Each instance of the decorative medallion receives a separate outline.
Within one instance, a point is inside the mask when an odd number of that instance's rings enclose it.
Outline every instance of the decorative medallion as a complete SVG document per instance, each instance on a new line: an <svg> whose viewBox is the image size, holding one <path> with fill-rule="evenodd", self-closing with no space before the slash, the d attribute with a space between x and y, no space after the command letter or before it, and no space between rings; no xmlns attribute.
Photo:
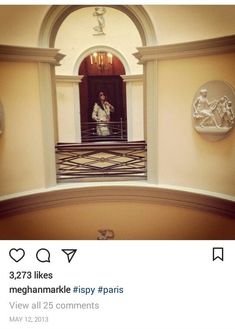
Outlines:
<svg viewBox="0 0 235 329"><path fill-rule="evenodd" d="M109 240L114 239L115 235L113 230L107 229L99 229L98 232L97 240Z"/></svg>
<svg viewBox="0 0 235 329"><path fill-rule="evenodd" d="M192 109L193 123L195 128L198 133L203 134L208 137L212 140L218 140L224 138L229 131L234 127L235 119L235 93L232 87L228 84L223 81L213 80L215 81L210 81L201 86L195 95L193 101Z"/></svg>

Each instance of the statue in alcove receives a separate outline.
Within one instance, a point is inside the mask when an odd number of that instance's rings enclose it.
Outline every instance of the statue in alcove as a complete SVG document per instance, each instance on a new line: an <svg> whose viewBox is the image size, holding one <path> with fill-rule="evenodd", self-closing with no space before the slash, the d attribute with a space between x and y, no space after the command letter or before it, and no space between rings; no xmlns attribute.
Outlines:
<svg viewBox="0 0 235 329"><path fill-rule="evenodd" d="M95 13L94 11L93 16L97 17L98 24L99 25L92 28L98 33L96 34L94 35L100 35L105 34L103 30L105 26L105 21L103 16L106 12L106 9L103 7L95 7Z"/></svg>

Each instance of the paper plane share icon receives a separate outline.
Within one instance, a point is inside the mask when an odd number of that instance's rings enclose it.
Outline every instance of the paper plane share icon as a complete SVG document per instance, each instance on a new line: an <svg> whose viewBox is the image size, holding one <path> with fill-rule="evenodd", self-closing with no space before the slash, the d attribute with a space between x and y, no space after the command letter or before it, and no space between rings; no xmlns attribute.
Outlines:
<svg viewBox="0 0 235 329"><path fill-rule="evenodd" d="M77 251L77 249L62 249L62 251L66 254L68 261L69 264Z"/></svg>

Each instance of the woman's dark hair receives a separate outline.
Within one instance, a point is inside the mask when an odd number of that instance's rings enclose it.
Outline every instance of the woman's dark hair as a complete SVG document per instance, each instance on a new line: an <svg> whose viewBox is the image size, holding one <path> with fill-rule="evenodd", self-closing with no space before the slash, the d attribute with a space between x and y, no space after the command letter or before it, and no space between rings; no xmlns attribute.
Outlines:
<svg viewBox="0 0 235 329"><path fill-rule="evenodd" d="M102 91L100 91L97 96L96 102L100 108L101 107L104 111L104 108L102 104L100 99L100 95L103 94L105 95L106 94Z"/></svg>

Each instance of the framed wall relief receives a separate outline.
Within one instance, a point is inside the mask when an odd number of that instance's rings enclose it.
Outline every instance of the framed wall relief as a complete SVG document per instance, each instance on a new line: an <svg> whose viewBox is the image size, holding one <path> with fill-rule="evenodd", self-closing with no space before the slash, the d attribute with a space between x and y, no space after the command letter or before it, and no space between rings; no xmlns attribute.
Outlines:
<svg viewBox="0 0 235 329"><path fill-rule="evenodd" d="M226 137L229 132L233 129L235 122L235 92L231 85L223 81L218 80L214 80L206 83L199 88L196 93L193 100L192 108L192 112L193 124L196 131L204 136L209 139L213 141L219 140Z"/></svg>

